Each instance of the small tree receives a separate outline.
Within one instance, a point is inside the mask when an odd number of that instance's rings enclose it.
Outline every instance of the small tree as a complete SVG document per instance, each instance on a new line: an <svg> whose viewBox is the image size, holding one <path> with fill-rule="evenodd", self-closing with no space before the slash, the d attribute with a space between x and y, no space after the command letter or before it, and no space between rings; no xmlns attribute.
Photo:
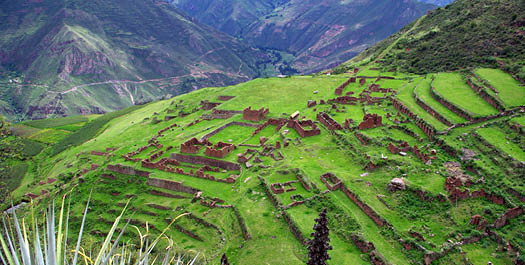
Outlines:
<svg viewBox="0 0 525 265"><path fill-rule="evenodd" d="M229 264L226 254L224 253L221 258L221 265L229 265Z"/></svg>
<svg viewBox="0 0 525 265"><path fill-rule="evenodd" d="M314 232L310 235L314 238L308 242L309 259L306 265L326 265L326 261L330 259L330 257L328 254L328 250L331 250L332 248L329 243L329 232L327 216L327 212L326 208L319 214L319 218L315 219L316 223L313 228Z"/></svg>

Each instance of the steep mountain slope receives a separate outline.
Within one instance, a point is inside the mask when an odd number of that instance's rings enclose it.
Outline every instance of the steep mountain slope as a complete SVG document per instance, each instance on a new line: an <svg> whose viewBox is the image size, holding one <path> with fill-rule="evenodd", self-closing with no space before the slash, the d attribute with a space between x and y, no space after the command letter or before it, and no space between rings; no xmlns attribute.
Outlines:
<svg viewBox="0 0 525 265"><path fill-rule="evenodd" d="M456 0L420 0L418 1L423 2L436 5L440 6L444 6L449 4L455 1Z"/></svg>
<svg viewBox="0 0 525 265"><path fill-rule="evenodd" d="M525 1L505 0L477 0L473 1L463 0L457 0L451 5L435 10L415 23L408 25L399 32L369 49L359 56L351 60L351 62L361 62L366 58L373 60L379 60L386 68L397 67L399 70L420 73L454 70L475 66L501 67L514 74L521 80L525 80L524 64L525 60Z"/></svg>
<svg viewBox="0 0 525 265"><path fill-rule="evenodd" d="M179 0L175 4L183 10L208 25L218 25L219 29L235 34L257 47L288 51L296 58L290 58L291 66L302 72L314 72L342 62L356 55L369 46L397 31L435 6L411 0L398 1L384 0L368 0L350 1L328 0L298 0L284 1L279 5L278 1L253 1L249 6L242 0L219 1L212 4L205 0ZM226 23L236 14L251 14L249 19L242 23ZM234 30L227 29L231 25L236 25ZM258 19L248 24L258 14ZM243 24L247 25L243 29L238 29ZM263 6L267 8L257 8L253 6ZM270 11L272 5L276 7Z"/></svg>
<svg viewBox="0 0 525 265"><path fill-rule="evenodd" d="M89 1L62 0L58 1L4 1L0 8L0 60L5 69L21 74L19 82L14 82L4 70L1 99L11 107L11 112L29 118L43 117L52 114L96 113L108 111L166 96L180 94L203 86L232 84L248 80L259 75L258 66L268 59L264 53L255 50L226 35L206 26L197 24L190 18L164 2L133 0L116 1L102 0Z"/></svg>
<svg viewBox="0 0 525 265"><path fill-rule="evenodd" d="M247 26L270 13L276 8L290 1L291 0L200 0L196 1L188 0L169 0L167 1L175 5L189 15L204 23L214 27L233 36L242 36L242 32Z"/></svg>

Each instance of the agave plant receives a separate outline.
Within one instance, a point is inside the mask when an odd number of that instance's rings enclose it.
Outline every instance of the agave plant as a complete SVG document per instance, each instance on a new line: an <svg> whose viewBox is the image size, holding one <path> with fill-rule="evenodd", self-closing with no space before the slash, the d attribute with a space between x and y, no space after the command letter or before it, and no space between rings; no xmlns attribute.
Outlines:
<svg viewBox="0 0 525 265"><path fill-rule="evenodd" d="M140 242L139 246L126 242L121 242L122 237L129 225L131 219L128 220L115 238L114 236L131 199L127 202L119 216L115 220L104 241L93 253L87 253L81 246L85 222L91 198L90 193L83 215L77 241L74 247L70 249L70 255L67 255L68 246L67 238L70 208L68 203L67 212L64 218L66 198L69 194L65 194L62 198L57 227L55 221L55 201L49 206L44 216L44 224L41 232L38 223L38 218L35 218L33 203L31 201L31 219L29 225L23 217L20 221L16 214L16 210L2 216L3 230L0 234L0 242L1 246L0 257L1 264L12 265L76 265L79 260L85 265L150 265L154 264L169 265L193 265L197 260L199 253L189 260L185 255L174 253L174 241L165 236L169 228L181 217L188 214L182 214L174 218L171 222L155 239L151 240L148 227L146 225L146 233L142 234L138 227L132 226L138 231ZM163 253L152 256L152 252L164 238L168 243Z"/></svg>

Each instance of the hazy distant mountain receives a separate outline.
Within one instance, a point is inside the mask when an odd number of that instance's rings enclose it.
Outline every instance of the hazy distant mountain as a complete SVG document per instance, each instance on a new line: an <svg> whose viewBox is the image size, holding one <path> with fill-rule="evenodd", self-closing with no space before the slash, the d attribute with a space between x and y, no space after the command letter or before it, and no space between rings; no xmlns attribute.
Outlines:
<svg viewBox="0 0 525 265"><path fill-rule="evenodd" d="M427 3L429 3L440 6L444 6L449 4L455 1L453 0L419 0L419 1Z"/></svg>
<svg viewBox="0 0 525 265"><path fill-rule="evenodd" d="M367 0L351 1L329 0L282 0L278 1L266 0L247 1L243 0L221 0L217 1L203 0L176 0L172 3L200 21L223 31L237 36L258 47L268 48L286 51L293 54L295 58L289 58L293 67L302 72L310 72L320 70L347 60L361 52L367 47L385 38L436 6L411 0L396 1L388 0Z"/></svg>
<svg viewBox="0 0 525 265"><path fill-rule="evenodd" d="M0 62L3 69L0 90L0 110L9 116L42 117L52 114L67 114L101 112L109 111L161 97L169 94L173 95L211 85L226 85L248 80L259 75L258 65L267 60L266 55L213 28L199 24L167 3L148 0L95 0L85 1L73 0L23 1L7 0L0 7Z"/></svg>

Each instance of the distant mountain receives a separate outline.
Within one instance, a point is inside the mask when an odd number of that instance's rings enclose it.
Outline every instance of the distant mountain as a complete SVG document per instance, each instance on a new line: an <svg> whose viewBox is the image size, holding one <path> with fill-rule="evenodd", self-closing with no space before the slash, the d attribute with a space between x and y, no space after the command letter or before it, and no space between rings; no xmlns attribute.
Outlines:
<svg viewBox="0 0 525 265"><path fill-rule="evenodd" d="M41 118L51 115L68 115L80 113L96 113L110 111L169 95L175 95L202 87L234 84L260 75L259 66L269 61L266 53L253 49L233 38L210 27L200 24L167 3L150 0L92 0L88 1L66 0L22 1L6 0L0 7L0 61L3 70L0 80L0 110L9 117Z"/></svg>
<svg viewBox="0 0 525 265"><path fill-rule="evenodd" d="M263 17L273 12L277 8L291 1L289 0L199 0L195 1L187 0L167 0L197 20L214 27L233 36L241 36L244 29L249 25Z"/></svg>
<svg viewBox="0 0 525 265"><path fill-rule="evenodd" d="M503 67L521 80L525 80L525 6L524 1L506 0L457 0L452 4L433 11L418 21L407 26L400 31L351 60L350 64L367 58L380 61L387 68L397 67L401 71L406 71L416 73L424 73L456 70L468 67L480 66Z"/></svg>
<svg viewBox="0 0 525 265"><path fill-rule="evenodd" d="M444 6L449 4L455 1L453 0L419 0L419 1L432 4L440 6Z"/></svg>
<svg viewBox="0 0 525 265"><path fill-rule="evenodd" d="M203 0L176 0L171 2L203 23L213 26L223 31L237 36L258 47L280 50L293 54L294 58L288 58L292 66L302 72L314 72L342 62L351 58L359 53L369 46L383 39L424 14L436 6L411 0L396 1L388 0L367 0L351 1L329 0L282 0L278 1L266 0L245 1L241 0L221 0L217 1Z"/></svg>

